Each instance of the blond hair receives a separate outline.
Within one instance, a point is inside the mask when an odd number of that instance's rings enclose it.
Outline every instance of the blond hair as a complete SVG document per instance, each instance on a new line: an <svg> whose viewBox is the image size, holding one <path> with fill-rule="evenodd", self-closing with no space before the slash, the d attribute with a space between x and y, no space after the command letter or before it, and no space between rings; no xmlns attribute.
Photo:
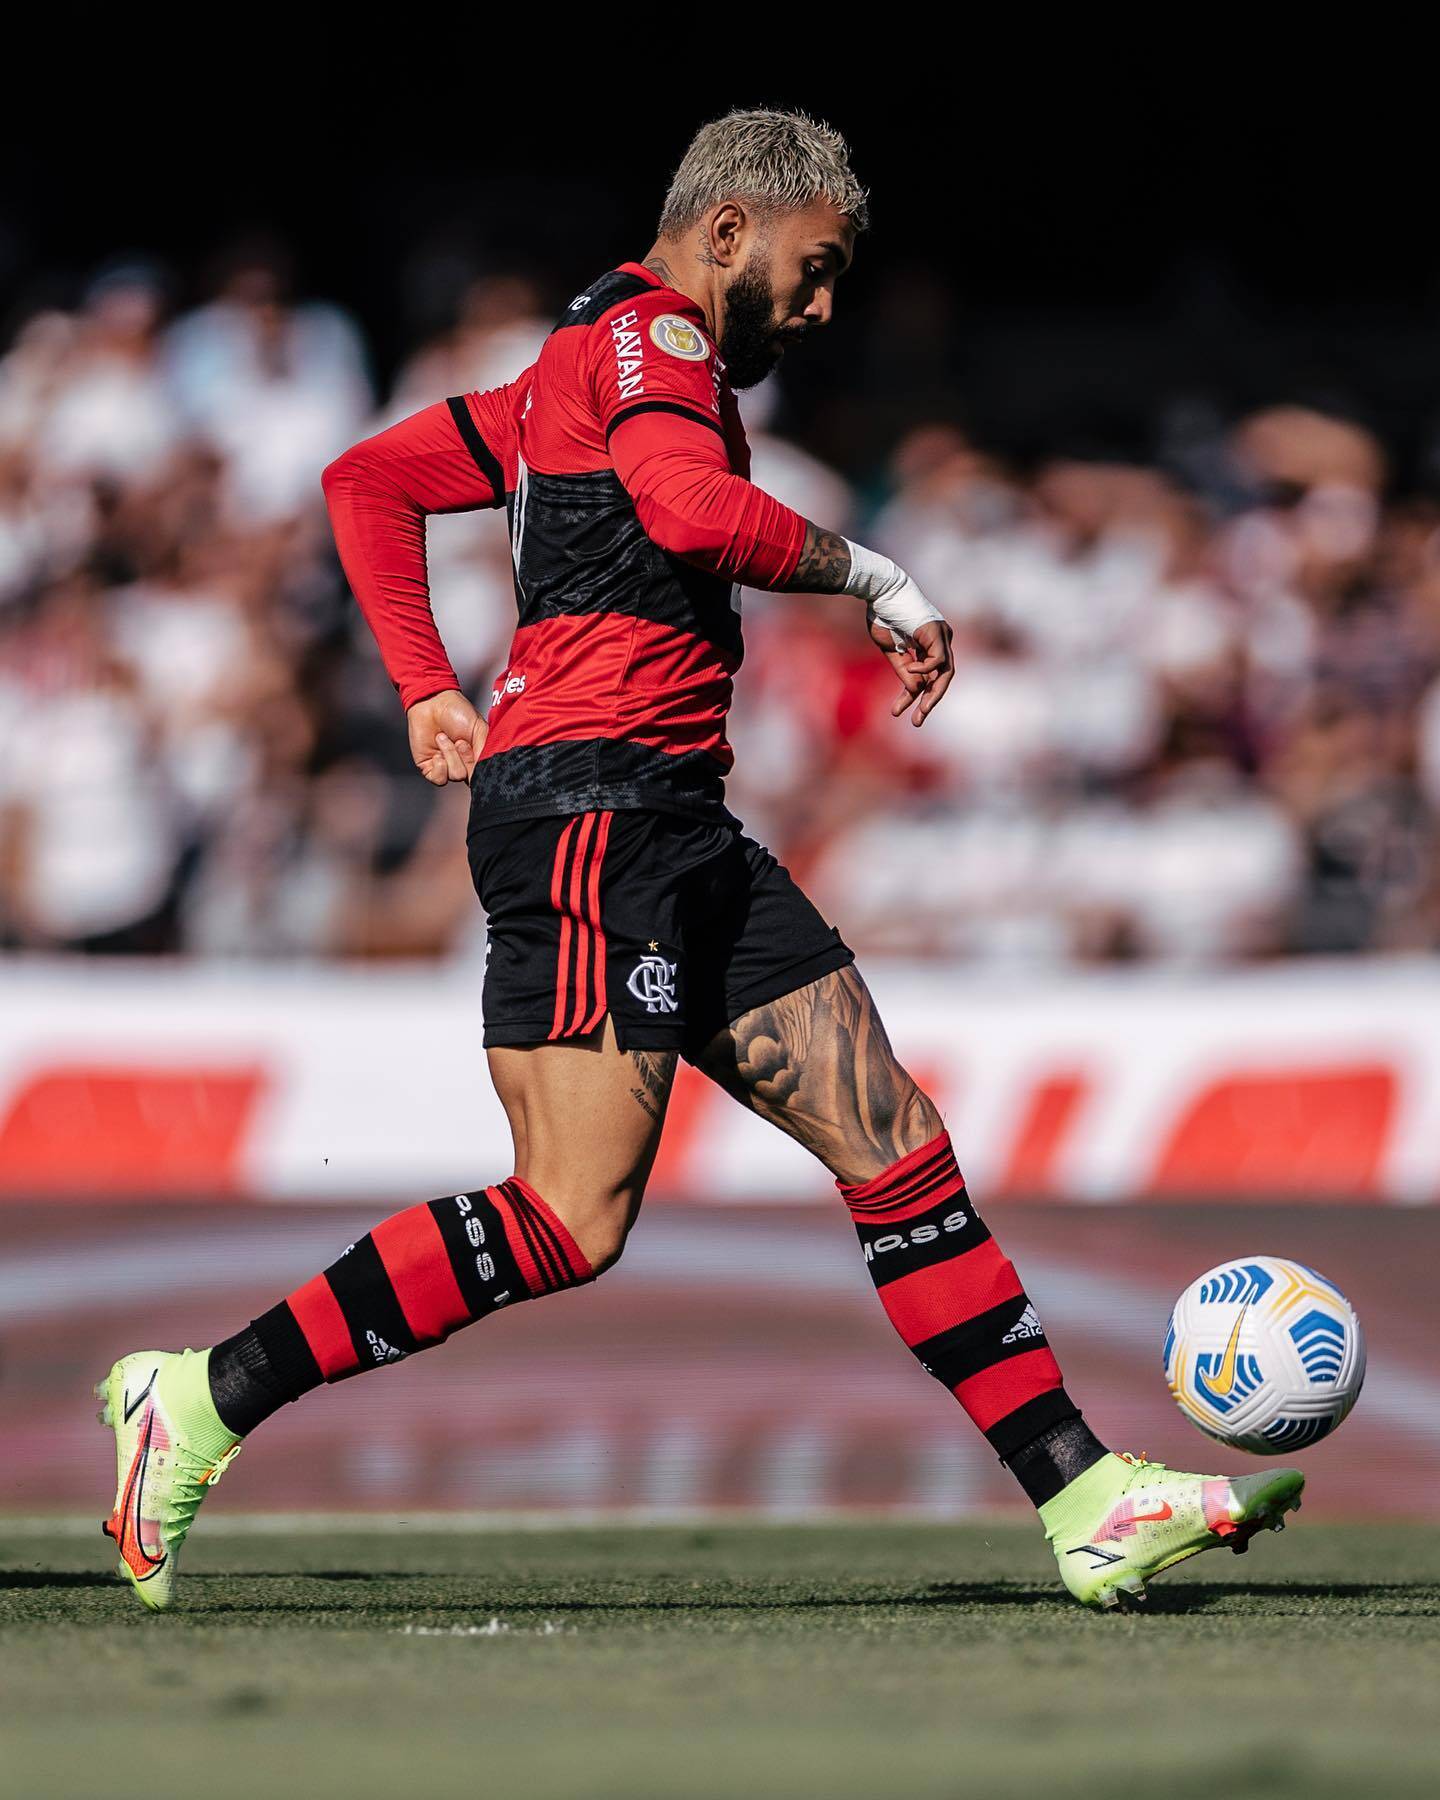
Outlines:
<svg viewBox="0 0 1440 1800"><path fill-rule="evenodd" d="M736 110L703 126L691 142L673 178L659 220L659 235L672 237L697 221L709 208L729 199L747 201L761 209L774 212L799 210L822 198L830 202L861 232L868 226L868 194L850 169L848 144L836 130L798 111Z"/></svg>

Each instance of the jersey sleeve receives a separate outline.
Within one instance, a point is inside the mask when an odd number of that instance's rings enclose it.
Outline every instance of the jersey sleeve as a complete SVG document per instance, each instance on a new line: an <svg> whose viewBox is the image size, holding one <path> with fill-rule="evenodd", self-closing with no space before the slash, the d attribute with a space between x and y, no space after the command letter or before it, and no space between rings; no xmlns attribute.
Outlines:
<svg viewBox="0 0 1440 1800"><path fill-rule="evenodd" d="M620 414L610 439L610 453L616 473L631 496L645 534L665 551L726 579L764 590L782 587L793 573L805 540L806 520L731 468L724 439L704 429L705 421L686 415L686 408L662 403Z"/></svg>
<svg viewBox="0 0 1440 1800"><path fill-rule="evenodd" d="M510 386L433 405L348 450L324 471L322 483L337 548L349 584L376 640L384 665L406 708L431 695L460 685L440 638L431 607L425 544L425 519L428 514L489 508L504 505L508 467L513 470L515 454L510 405L514 389Z"/></svg>
<svg viewBox="0 0 1440 1800"><path fill-rule="evenodd" d="M647 413L666 412L695 419L721 433L715 346L693 310L677 311L677 296L666 289L640 295L606 314L592 330L589 373L592 398L606 440L624 420Z"/></svg>

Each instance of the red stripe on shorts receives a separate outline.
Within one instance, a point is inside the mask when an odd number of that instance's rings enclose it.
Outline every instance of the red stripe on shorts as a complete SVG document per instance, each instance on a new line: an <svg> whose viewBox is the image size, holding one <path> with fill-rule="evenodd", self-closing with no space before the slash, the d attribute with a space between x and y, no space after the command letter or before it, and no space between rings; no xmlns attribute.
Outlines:
<svg viewBox="0 0 1440 1800"><path fill-rule="evenodd" d="M572 819L561 833L557 846L551 885L551 903L554 910L562 914L557 965L555 1013L549 1038L554 1039L562 1036L569 978L568 968L571 928L569 917L564 914L562 905L564 868L570 841L574 832L576 820Z"/></svg>
<svg viewBox="0 0 1440 1800"><path fill-rule="evenodd" d="M594 1005L581 1030L586 1033L596 1027L604 1016L607 1006L606 961L606 942L601 919L600 890L601 871L606 851L613 813L608 811L599 814L599 825L589 875L587 905L594 936Z"/></svg>
<svg viewBox="0 0 1440 1800"><path fill-rule="evenodd" d="M576 922L577 945L576 956L576 991L570 1022L563 1035L574 1035L578 1030L589 999L589 972L593 943L593 935L584 907L586 866L597 814L588 813L583 816L571 873L568 910Z"/></svg>

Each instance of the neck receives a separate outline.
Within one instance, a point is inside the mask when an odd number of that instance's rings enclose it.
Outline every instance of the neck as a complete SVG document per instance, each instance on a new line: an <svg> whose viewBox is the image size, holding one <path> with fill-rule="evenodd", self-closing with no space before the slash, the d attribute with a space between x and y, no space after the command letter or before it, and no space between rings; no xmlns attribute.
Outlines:
<svg viewBox="0 0 1440 1800"><path fill-rule="evenodd" d="M703 310L711 336L718 339L721 319L721 292L718 266L703 262L693 249L672 238L660 237L642 260L644 266L657 275L666 285L695 302Z"/></svg>

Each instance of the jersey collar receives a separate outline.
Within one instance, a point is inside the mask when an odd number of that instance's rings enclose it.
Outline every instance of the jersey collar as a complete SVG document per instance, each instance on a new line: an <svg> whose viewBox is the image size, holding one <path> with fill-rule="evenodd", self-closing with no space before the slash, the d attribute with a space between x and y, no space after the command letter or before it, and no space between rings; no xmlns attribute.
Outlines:
<svg viewBox="0 0 1440 1800"><path fill-rule="evenodd" d="M708 326L704 309L693 299L668 285L657 274L642 263L628 261L619 265L619 271L633 276L646 282L649 286L672 296L675 310L686 314L705 326L708 336Z"/></svg>

